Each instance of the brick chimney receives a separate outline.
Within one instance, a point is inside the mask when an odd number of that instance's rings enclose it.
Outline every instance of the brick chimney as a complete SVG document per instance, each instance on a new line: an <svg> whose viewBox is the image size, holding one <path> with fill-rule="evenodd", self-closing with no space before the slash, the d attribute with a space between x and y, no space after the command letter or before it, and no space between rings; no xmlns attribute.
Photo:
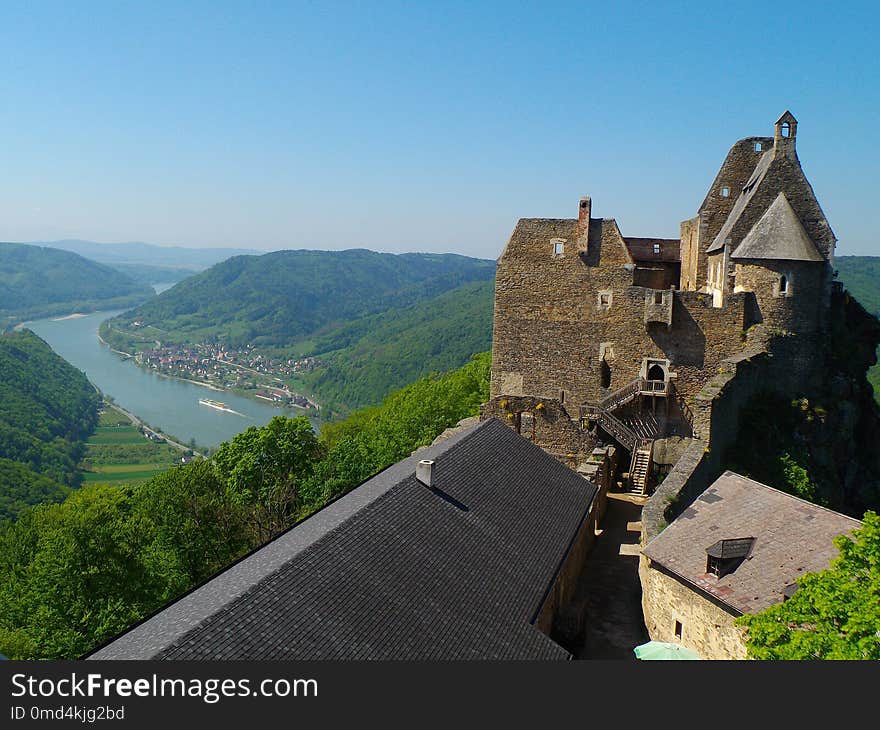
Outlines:
<svg viewBox="0 0 880 730"><path fill-rule="evenodd" d="M591 198L587 196L580 198L578 209L577 240L578 251L584 253L588 253L588 245L589 227L591 215Z"/></svg>

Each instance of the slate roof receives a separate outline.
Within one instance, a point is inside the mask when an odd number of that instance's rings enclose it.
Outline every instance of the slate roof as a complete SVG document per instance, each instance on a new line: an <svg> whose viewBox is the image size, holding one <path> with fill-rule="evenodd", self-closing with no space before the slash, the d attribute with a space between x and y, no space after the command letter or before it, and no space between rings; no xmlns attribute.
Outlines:
<svg viewBox="0 0 880 730"><path fill-rule="evenodd" d="M495 419L465 430L394 465L93 654L88 658L239 659L566 659L569 654L534 627L534 621L596 494L594 486ZM435 493L414 479L416 461L433 458Z"/></svg>
<svg viewBox="0 0 880 730"><path fill-rule="evenodd" d="M680 239L645 238L633 237L623 237L631 258L640 263L654 261L670 263L680 263ZM654 253L654 244L660 244L660 254Z"/></svg>
<svg viewBox="0 0 880 730"><path fill-rule="evenodd" d="M734 227L739 220L754 197L756 191L764 180L774 158L774 149L771 147L762 154L753 173L743 188L724 224L707 250L707 254L723 250L726 241L730 237Z"/></svg>
<svg viewBox="0 0 880 730"><path fill-rule="evenodd" d="M826 569L839 552L831 540L838 535L851 532L862 524L857 520L807 502L727 470L681 515L648 544L642 551L648 558L686 583L717 598L735 613L754 613L783 600L786 589L807 573ZM734 571L719 579L707 572L707 549L721 539L737 539L743 536L754 536L750 554Z"/></svg>
<svg viewBox="0 0 880 730"><path fill-rule="evenodd" d="M783 192L780 192L773 202L732 253L731 257L735 259L766 259L804 261L825 261L811 240Z"/></svg>

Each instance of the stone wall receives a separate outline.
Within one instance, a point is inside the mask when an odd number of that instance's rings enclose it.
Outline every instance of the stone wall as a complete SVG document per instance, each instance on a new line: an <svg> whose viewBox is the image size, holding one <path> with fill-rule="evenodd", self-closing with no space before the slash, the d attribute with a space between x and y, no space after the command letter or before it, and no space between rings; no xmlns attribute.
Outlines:
<svg viewBox="0 0 880 730"><path fill-rule="evenodd" d="M505 396L491 399L486 403L481 405L480 414L481 421L494 417L514 429L522 436L532 441L574 470L581 463L588 459L596 445L596 441L589 432L580 428L576 412L573 419L559 399L528 396Z"/></svg>
<svg viewBox="0 0 880 730"><path fill-rule="evenodd" d="M736 616L711 597L683 583L677 578L656 566L649 565L643 558L639 570L642 587L645 622L651 640L680 644L697 652L704 659L715 660L746 659L746 651L742 630L733 624ZM680 624L681 633L680 638L676 636L676 621Z"/></svg>
<svg viewBox="0 0 880 730"><path fill-rule="evenodd" d="M732 295L724 307L715 309L708 294L664 290L663 296L672 300L672 321L645 322L646 300L655 290L632 285L634 267L614 220L590 220L587 244L576 220L521 220L497 264L491 397L528 395L561 400L571 412L580 404L593 403L638 377L645 357L668 359L675 374L678 392L692 397L717 370L722 359L743 349L744 295ZM562 255L558 255L553 241L564 241ZM603 360L610 372L610 384L603 378Z"/></svg>

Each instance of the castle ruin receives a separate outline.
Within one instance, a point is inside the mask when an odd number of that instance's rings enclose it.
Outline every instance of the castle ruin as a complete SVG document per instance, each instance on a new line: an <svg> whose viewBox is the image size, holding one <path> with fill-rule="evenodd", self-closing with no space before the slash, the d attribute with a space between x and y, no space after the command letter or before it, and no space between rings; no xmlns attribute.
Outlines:
<svg viewBox="0 0 880 730"><path fill-rule="evenodd" d="M614 219L592 217L590 197L579 200L577 219L520 219L497 264L490 402L483 405L482 418L497 417L571 467L586 473L591 452L600 442L615 441L631 455L626 480L635 492L647 494L658 469L668 470L685 456L690 474L705 462L722 424L727 438L735 431L738 408L719 409L719 398L732 397L733 381L738 378L737 404L760 388L788 394L809 394L821 383L829 354L827 333L838 288L834 282L833 261L836 239L802 169L796 150L797 121L789 111L777 120L773 137L747 137L733 144L694 218L682 222L680 239L625 237Z"/></svg>

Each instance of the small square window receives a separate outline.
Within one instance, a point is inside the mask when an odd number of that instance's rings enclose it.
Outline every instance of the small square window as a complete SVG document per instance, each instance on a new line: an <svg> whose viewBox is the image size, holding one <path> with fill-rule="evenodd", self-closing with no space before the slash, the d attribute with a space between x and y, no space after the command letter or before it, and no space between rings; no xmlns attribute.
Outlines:
<svg viewBox="0 0 880 730"><path fill-rule="evenodd" d="M604 306L606 306L610 304L610 296L607 294L601 294L600 297L600 304Z"/></svg>
<svg viewBox="0 0 880 730"><path fill-rule="evenodd" d="M726 186L721 188L721 196L727 198L725 197L729 197L730 193L730 188Z"/></svg>
<svg viewBox="0 0 880 730"><path fill-rule="evenodd" d="M756 142L755 145L754 150L755 148L755 152L761 152L762 150L762 143L760 142Z"/></svg>
<svg viewBox="0 0 880 730"><path fill-rule="evenodd" d="M564 257L565 247L565 239L555 238L551 240L552 252L554 257Z"/></svg>

